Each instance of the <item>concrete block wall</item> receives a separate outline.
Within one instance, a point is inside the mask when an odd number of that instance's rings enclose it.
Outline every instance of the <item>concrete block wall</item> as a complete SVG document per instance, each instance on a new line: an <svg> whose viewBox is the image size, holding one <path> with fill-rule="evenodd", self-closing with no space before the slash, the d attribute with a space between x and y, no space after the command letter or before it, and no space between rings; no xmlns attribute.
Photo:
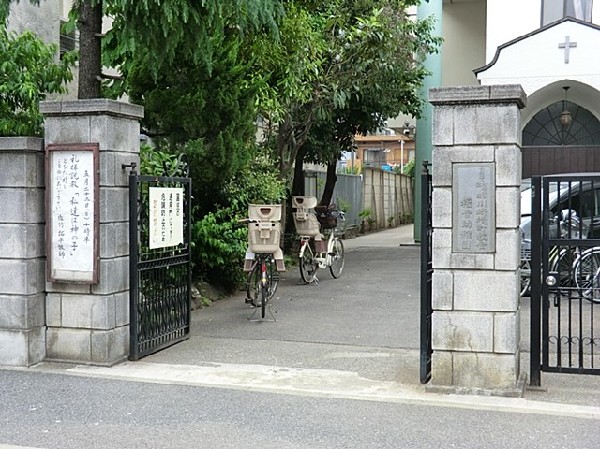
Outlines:
<svg viewBox="0 0 600 449"><path fill-rule="evenodd" d="M0 210L0 300L0 365L17 366L31 366L43 360L46 354L45 349L45 290L44 277L45 261L44 164L44 151L42 139L26 137L0 137L0 196L2 203Z"/></svg>
<svg viewBox="0 0 600 449"><path fill-rule="evenodd" d="M99 253L99 282L92 285L62 282L46 283L47 337L47 360L106 365L112 365L126 359L129 352L129 284L128 171L122 168L123 164L139 163L139 120L143 115L143 109L139 106L103 99L54 102L41 102L41 110L45 117L45 144L99 143Z"/></svg>
<svg viewBox="0 0 600 449"><path fill-rule="evenodd" d="M519 85L489 86L438 88L429 90L429 101L433 104L432 165L433 201L433 273L432 296L433 305L432 340L434 353L432 380L433 385L451 388L474 388L493 391L509 391L517 388L519 372L519 274L520 238L519 234L521 165L520 136L520 110L524 107L526 99L524 92ZM495 215L494 235L495 247L491 252L453 252L453 218L458 206L453 204L453 190L457 187L453 178L453 165L458 163L493 164L494 169Z"/></svg>

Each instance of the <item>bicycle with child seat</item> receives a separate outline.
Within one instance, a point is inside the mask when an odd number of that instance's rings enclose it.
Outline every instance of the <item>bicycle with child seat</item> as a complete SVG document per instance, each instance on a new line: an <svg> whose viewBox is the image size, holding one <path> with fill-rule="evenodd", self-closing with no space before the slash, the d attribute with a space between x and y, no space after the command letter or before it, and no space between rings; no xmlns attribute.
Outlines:
<svg viewBox="0 0 600 449"><path fill-rule="evenodd" d="M247 277L246 288L246 302L254 306L256 310L261 309L261 318L265 318L268 302L275 295L279 282L279 274L276 268L275 261L271 253L256 253L252 267Z"/></svg>
<svg viewBox="0 0 600 449"><path fill-rule="evenodd" d="M344 221L344 212L332 210L325 208L315 208L317 218L322 228L326 235L327 240L318 240L313 236L300 235L299 266L302 280L306 283L318 283L317 273L318 269L323 269L328 267L332 276L337 279L341 276L344 266L344 246L341 239L337 236L337 222L338 218Z"/></svg>
<svg viewBox="0 0 600 449"><path fill-rule="evenodd" d="M265 319L267 309L275 322L275 317L269 307L269 302L275 294L279 283L279 270L285 270L283 255L279 247L280 233L280 227L281 205L259 205L251 204L248 209L249 217L238 221L248 224L248 246L244 268L248 273L246 281L246 302L255 307L254 312L250 318L252 320L259 309L261 310L261 318Z"/></svg>

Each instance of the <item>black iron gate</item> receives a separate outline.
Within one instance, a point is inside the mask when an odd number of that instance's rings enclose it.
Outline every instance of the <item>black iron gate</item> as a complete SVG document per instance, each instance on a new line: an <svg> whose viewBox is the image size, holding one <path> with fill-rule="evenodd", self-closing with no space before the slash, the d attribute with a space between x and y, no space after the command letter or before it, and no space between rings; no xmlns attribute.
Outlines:
<svg viewBox="0 0 600 449"><path fill-rule="evenodd" d="M432 276L433 272L432 263L432 236L433 232L432 217L432 177L429 171L430 164L426 161L423 164L423 170L421 179L421 278L420 282L421 288L420 294L421 298L420 349L420 382L424 384L429 382L431 378L432 351Z"/></svg>
<svg viewBox="0 0 600 449"><path fill-rule="evenodd" d="M191 231L190 227L191 179L186 177L157 177L136 175L134 166L129 177L130 237L130 351L129 360L136 360L178 342L189 338L191 303L191 258L190 247Z"/></svg>
<svg viewBox="0 0 600 449"><path fill-rule="evenodd" d="M533 178L532 187L531 244L531 385L540 385L540 371L587 374L600 374L600 337L595 335L595 328L600 325L600 176L582 175L568 176L558 175Z"/></svg>

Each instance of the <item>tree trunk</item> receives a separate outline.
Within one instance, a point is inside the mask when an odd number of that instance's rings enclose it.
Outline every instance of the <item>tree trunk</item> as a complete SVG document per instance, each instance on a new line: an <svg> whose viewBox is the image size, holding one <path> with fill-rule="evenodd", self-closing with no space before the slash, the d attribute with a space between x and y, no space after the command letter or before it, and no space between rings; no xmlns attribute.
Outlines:
<svg viewBox="0 0 600 449"><path fill-rule="evenodd" d="M328 163L327 168L326 180L324 188L322 197L319 205L324 206L330 206L333 196L335 185L337 181L337 160Z"/></svg>
<svg viewBox="0 0 600 449"><path fill-rule="evenodd" d="M292 196L305 196L305 190L304 175L303 166L305 151L303 146L298 151L296 155L294 169L294 174L292 184Z"/></svg>
<svg viewBox="0 0 600 449"><path fill-rule="evenodd" d="M80 51L78 99L86 99L101 98L101 48L102 18L102 0L82 0L80 6L79 28L80 34L79 45Z"/></svg>

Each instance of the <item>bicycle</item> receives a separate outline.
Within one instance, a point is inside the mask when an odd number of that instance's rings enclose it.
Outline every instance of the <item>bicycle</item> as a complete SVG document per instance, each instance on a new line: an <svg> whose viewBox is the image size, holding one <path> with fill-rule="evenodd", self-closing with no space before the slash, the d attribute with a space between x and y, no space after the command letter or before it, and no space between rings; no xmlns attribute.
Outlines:
<svg viewBox="0 0 600 449"><path fill-rule="evenodd" d="M297 232L300 236L299 265L301 277L304 283L318 283L317 270L329 267L331 275L336 279L341 276L344 266L344 247L342 241L336 234L338 218L344 220L343 212L324 207L318 207L316 197L293 197L293 206L296 210L293 214ZM323 242L323 236L320 231L320 227L327 233L327 240ZM316 212L309 212L312 208Z"/></svg>
<svg viewBox="0 0 600 449"><path fill-rule="evenodd" d="M283 254L279 247L280 231L279 221L281 214L281 205L249 205L249 218L239 221L248 224L248 249L244 269L248 273L246 285L246 301L255 307L254 314L248 319L252 320L259 309L261 310L261 319L265 319L267 309L275 322L275 317L269 306L278 286L279 280L279 271L284 271Z"/></svg>

